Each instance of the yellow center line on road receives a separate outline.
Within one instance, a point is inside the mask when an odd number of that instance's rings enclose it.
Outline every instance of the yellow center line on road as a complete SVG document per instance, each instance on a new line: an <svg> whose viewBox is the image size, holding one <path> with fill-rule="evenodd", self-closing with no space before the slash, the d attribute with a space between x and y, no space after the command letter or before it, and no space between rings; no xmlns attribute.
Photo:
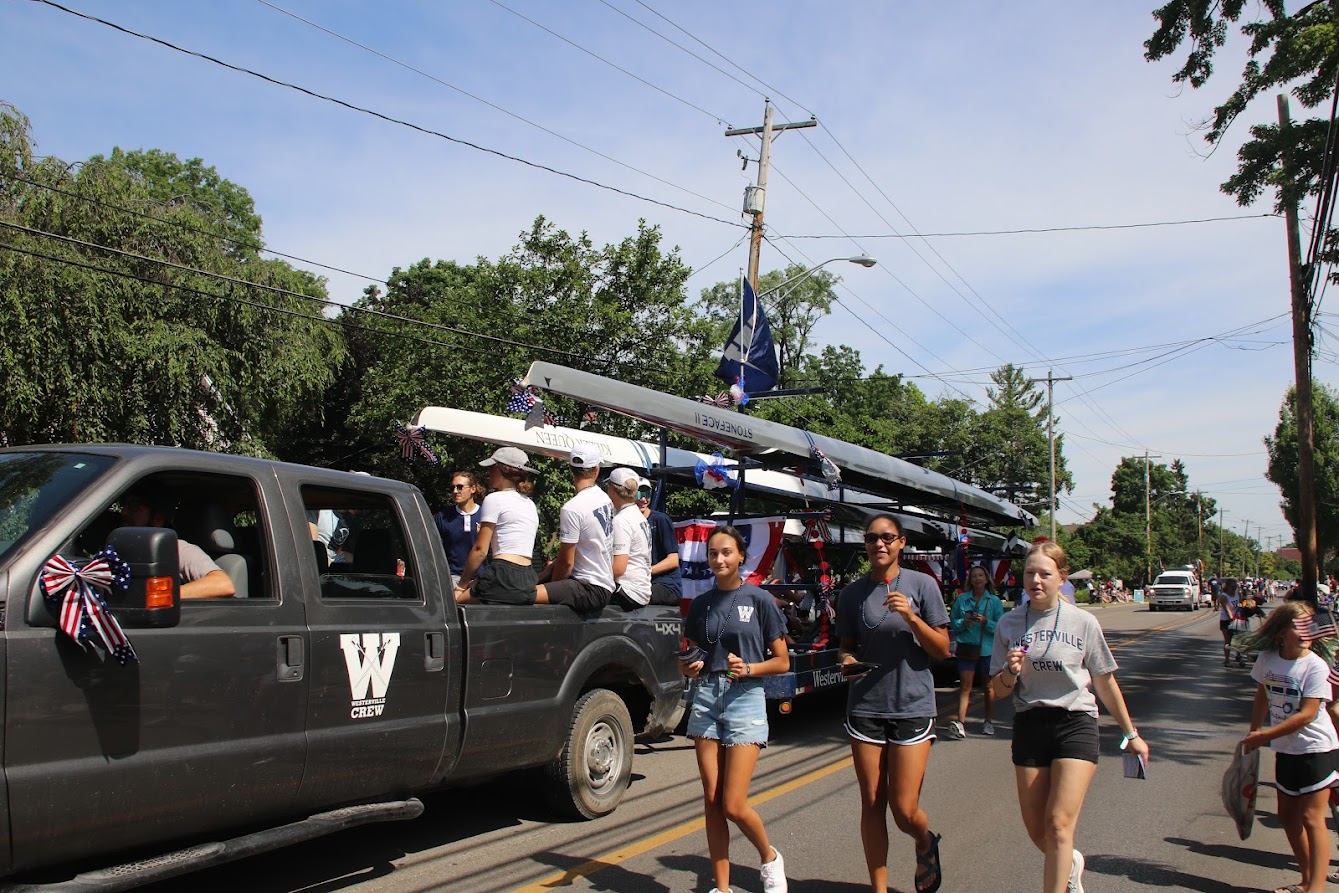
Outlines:
<svg viewBox="0 0 1339 893"><path fill-rule="evenodd" d="M510 893L547 893L557 888L571 885L576 881L704 829L705 819L697 818L638 841L527 885L513 889ZM749 803L755 807L852 766L852 758L846 757L751 797ZM1181 629L1214 614L1204 615L1193 612L1194 616L1184 620L1150 629L1127 641L1111 647L1113 651L1131 644L1155 633Z"/></svg>
<svg viewBox="0 0 1339 893"><path fill-rule="evenodd" d="M668 829L660 833L632 843L624 847L525 886L514 889L510 893L545 893L559 887L570 885L577 880L704 829L705 819L699 818ZM782 784L750 798L749 803L755 807L852 766L852 759L847 757Z"/></svg>
<svg viewBox="0 0 1339 893"><path fill-rule="evenodd" d="M1152 628L1143 632L1132 638L1116 645L1110 646L1110 650L1114 651L1135 643L1155 633L1178 630L1202 621L1208 617L1218 616L1211 610L1208 615L1201 615L1196 612L1191 612L1192 616L1186 620Z"/></svg>

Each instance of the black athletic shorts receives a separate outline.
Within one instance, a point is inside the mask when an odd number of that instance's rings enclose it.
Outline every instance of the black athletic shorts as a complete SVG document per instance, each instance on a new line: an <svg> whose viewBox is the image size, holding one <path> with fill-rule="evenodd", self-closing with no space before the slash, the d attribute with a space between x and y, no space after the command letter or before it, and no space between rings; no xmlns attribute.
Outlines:
<svg viewBox="0 0 1339 893"><path fill-rule="evenodd" d="M1073 712L1057 707L1035 707L1015 713L1012 752L1014 765L1026 767L1049 767L1055 759L1077 759L1097 763L1100 749L1097 717L1086 713Z"/></svg>
<svg viewBox="0 0 1339 893"><path fill-rule="evenodd" d="M653 579L652 586L651 604L665 606L680 606L682 598L680 591L661 583L657 583Z"/></svg>
<svg viewBox="0 0 1339 893"><path fill-rule="evenodd" d="M934 717L927 717L894 719L852 715L848 714L845 724L845 730L852 739L873 744L885 744L910 745L935 740Z"/></svg>
<svg viewBox="0 0 1339 893"><path fill-rule="evenodd" d="M613 592L574 577L544 583L549 604L564 604L581 613L599 610L611 603Z"/></svg>
<svg viewBox="0 0 1339 893"><path fill-rule="evenodd" d="M1339 781L1339 751L1295 754L1276 752L1275 763L1275 783L1279 791L1294 797L1336 786Z"/></svg>
<svg viewBox="0 0 1339 893"><path fill-rule="evenodd" d="M509 561L499 559L491 562L479 575L473 587L472 595L478 602L491 604L534 605L536 597L537 575L532 566L515 564Z"/></svg>

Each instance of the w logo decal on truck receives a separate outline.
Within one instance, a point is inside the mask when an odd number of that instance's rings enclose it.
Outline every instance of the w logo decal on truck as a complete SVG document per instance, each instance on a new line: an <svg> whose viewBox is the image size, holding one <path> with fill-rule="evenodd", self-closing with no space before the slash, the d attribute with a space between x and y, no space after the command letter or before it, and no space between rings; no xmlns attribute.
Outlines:
<svg viewBox="0 0 1339 893"><path fill-rule="evenodd" d="M340 634L340 646L344 653L352 697L350 717L354 719L376 717L382 714L400 642L400 633ZM372 697L368 697L369 686Z"/></svg>

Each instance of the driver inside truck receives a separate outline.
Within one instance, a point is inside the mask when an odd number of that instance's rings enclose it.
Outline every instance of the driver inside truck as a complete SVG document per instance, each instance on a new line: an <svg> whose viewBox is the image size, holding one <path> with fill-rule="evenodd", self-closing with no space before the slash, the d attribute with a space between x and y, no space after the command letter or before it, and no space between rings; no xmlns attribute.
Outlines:
<svg viewBox="0 0 1339 893"><path fill-rule="evenodd" d="M232 579L201 548L178 537L178 562L181 599L231 598L236 592ZM164 494L146 490L142 491L130 490L120 498L121 518L125 526L170 528L171 504Z"/></svg>

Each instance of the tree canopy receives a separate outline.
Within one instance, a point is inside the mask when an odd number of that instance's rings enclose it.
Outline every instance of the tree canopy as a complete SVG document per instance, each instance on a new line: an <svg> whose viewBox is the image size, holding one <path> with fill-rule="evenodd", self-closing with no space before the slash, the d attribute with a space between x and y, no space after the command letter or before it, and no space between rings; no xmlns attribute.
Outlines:
<svg viewBox="0 0 1339 893"><path fill-rule="evenodd" d="M10 106L0 106L0 320L8 334L0 345L0 430L8 443L116 441L164 444L273 456L285 420L334 380L345 357L343 338L319 314L326 295L322 280L260 255L261 222L247 193L196 158L184 162L168 152L117 151L76 165L34 154L28 120Z"/></svg>
<svg viewBox="0 0 1339 893"><path fill-rule="evenodd" d="M1318 559L1323 563L1326 556L1339 552L1339 393L1326 385L1316 384L1312 396L1315 449L1314 489L1315 495ZM1299 524L1296 496L1300 491L1298 480L1298 457L1295 389L1290 387L1280 408L1279 421L1272 436L1264 438L1269 458L1266 477L1278 486L1282 497L1280 507L1295 533Z"/></svg>

